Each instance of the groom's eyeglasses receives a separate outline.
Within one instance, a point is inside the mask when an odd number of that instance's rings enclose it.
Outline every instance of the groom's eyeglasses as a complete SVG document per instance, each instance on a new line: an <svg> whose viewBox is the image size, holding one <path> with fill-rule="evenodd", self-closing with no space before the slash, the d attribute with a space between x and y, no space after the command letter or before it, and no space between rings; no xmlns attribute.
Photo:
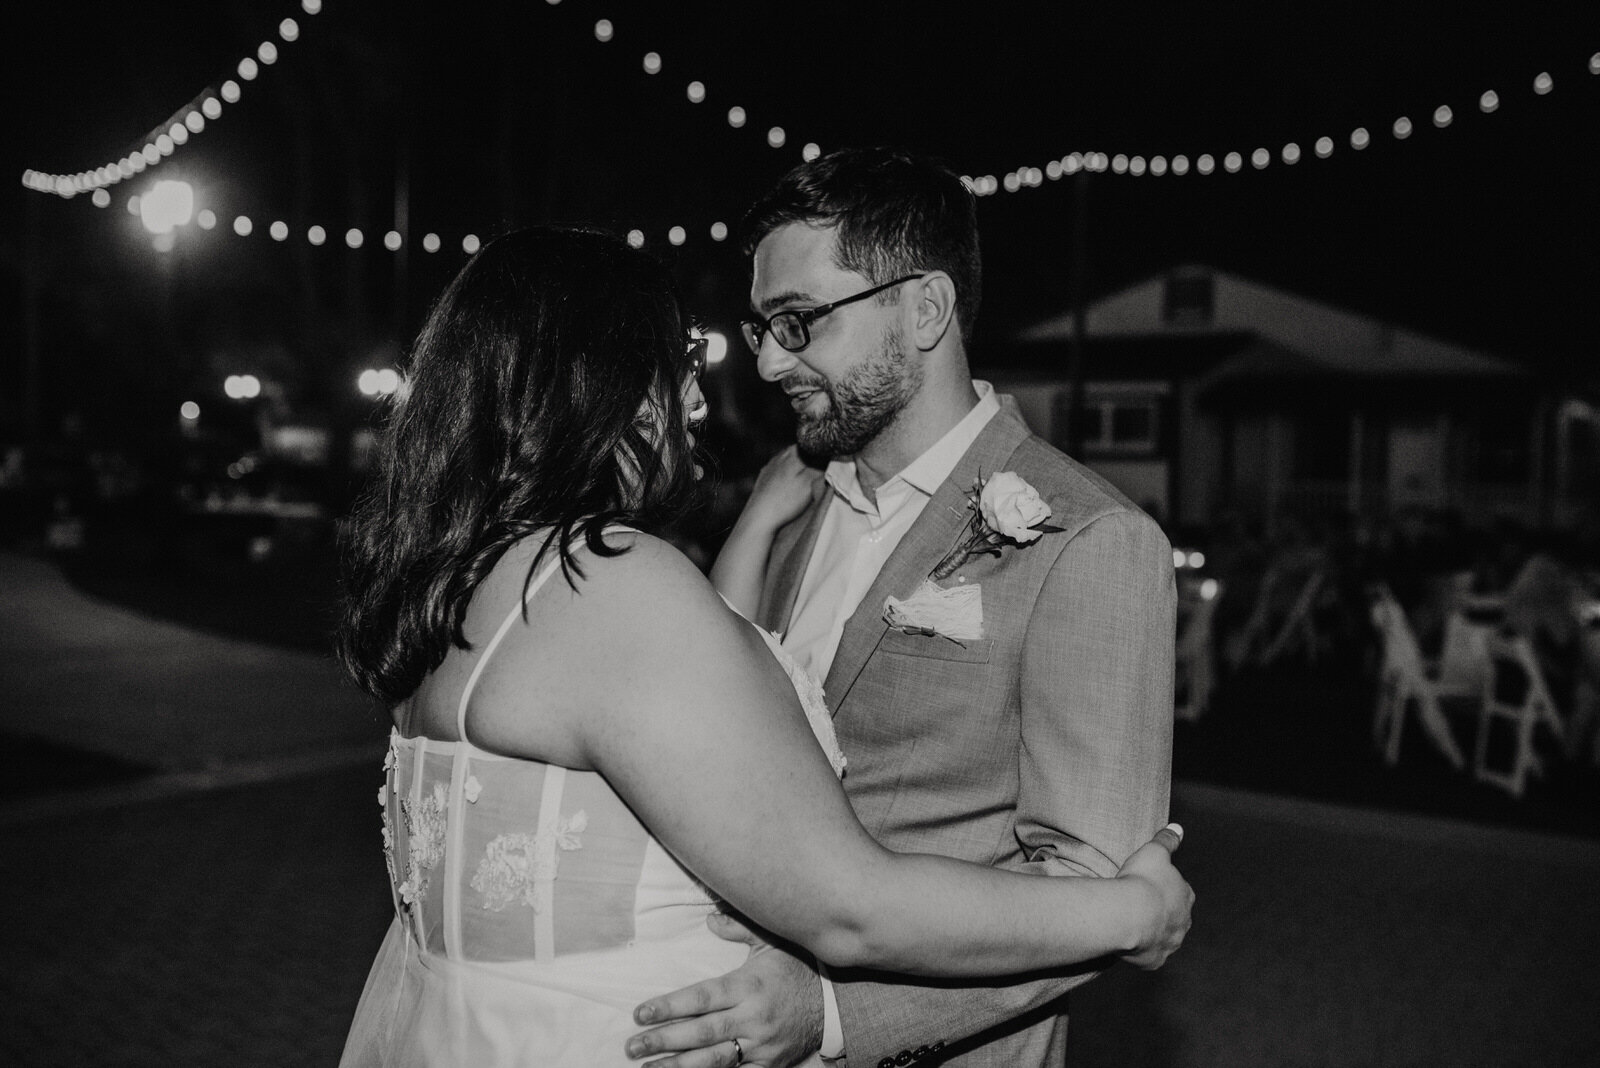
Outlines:
<svg viewBox="0 0 1600 1068"><path fill-rule="evenodd" d="M750 349L758 355L765 336L770 332L781 348L790 352L800 352L810 344L809 324L840 307L863 300L905 282L925 277L925 273L916 273L901 277L858 293L812 308L781 311L764 320L746 320L741 322L741 330Z"/></svg>

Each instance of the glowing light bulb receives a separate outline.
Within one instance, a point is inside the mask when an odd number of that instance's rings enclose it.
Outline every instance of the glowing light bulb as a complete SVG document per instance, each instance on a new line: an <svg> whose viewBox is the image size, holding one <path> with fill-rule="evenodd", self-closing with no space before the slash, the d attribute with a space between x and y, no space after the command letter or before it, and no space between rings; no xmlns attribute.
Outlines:
<svg viewBox="0 0 1600 1068"><path fill-rule="evenodd" d="M816 142L808 142L802 149L801 154L803 160L809 162L818 158L821 154L821 148Z"/></svg>
<svg viewBox="0 0 1600 1068"><path fill-rule="evenodd" d="M771 148L780 148L786 143L786 133L782 127L778 126L772 126L767 133L767 142Z"/></svg>
<svg viewBox="0 0 1600 1068"><path fill-rule="evenodd" d="M1411 121L1408 117L1402 116L1395 120L1393 127L1393 134L1396 139L1403 140L1409 137L1413 130L1413 126Z"/></svg>
<svg viewBox="0 0 1600 1068"><path fill-rule="evenodd" d="M1484 92L1481 96L1479 102L1480 110L1486 114L1494 112L1499 107L1499 98L1497 93L1492 90Z"/></svg>
<svg viewBox="0 0 1600 1068"><path fill-rule="evenodd" d="M174 142L170 135L163 133L156 138L155 145L158 153L162 156L170 156L174 150L175 146Z"/></svg>
<svg viewBox="0 0 1600 1068"><path fill-rule="evenodd" d="M141 198L137 195L129 196L127 203L127 210L137 218L140 214L140 202Z"/></svg>
<svg viewBox="0 0 1600 1068"><path fill-rule="evenodd" d="M1210 175L1214 170L1215 165L1213 157L1209 154L1203 154L1196 160L1196 167L1198 172L1203 175Z"/></svg>
<svg viewBox="0 0 1600 1068"><path fill-rule="evenodd" d="M219 118L222 112L222 106L215 96L209 96L203 101L201 109L205 117L213 120Z"/></svg>
<svg viewBox="0 0 1600 1068"><path fill-rule="evenodd" d="M1119 174L1126 173L1128 166L1128 160L1125 155L1120 153L1112 157L1111 164L1111 168L1114 173Z"/></svg>
<svg viewBox="0 0 1600 1068"><path fill-rule="evenodd" d="M237 72L242 79L246 81L250 81L255 79L259 73L259 69L255 59L246 56L238 65Z"/></svg>
<svg viewBox="0 0 1600 1068"><path fill-rule="evenodd" d="M157 144L152 143L144 146L142 153L146 166L153 165L159 162L161 155Z"/></svg>
<svg viewBox="0 0 1600 1068"><path fill-rule="evenodd" d="M218 220L216 215L211 209L203 209L196 215L196 221L200 228L208 231L212 229L216 226Z"/></svg>
<svg viewBox="0 0 1600 1068"><path fill-rule="evenodd" d="M1453 114L1452 109L1444 105L1442 105L1433 112L1433 123L1438 128L1444 128L1449 126L1453 119Z"/></svg>
<svg viewBox="0 0 1600 1068"><path fill-rule="evenodd" d="M220 95L225 102L230 104L235 103L240 99L241 89L237 82L229 78L220 86ZM198 118L195 112L189 114Z"/></svg>
<svg viewBox="0 0 1600 1068"><path fill-rule="evenodd" d="M662 60L660 55L653 51L645 54L643 58L643 68L647 74L654 75L660 72L662 68Z"/></svg>
<svg viewBox="0 0 1600 1068"><path fill-rule="evenodd" d="M1010 172L1005 175L1003 181L1003 186L1008 193L1016 193L1020 188L1020 180L1015 172Z"/></svg>
<svg viewBox="0 0 1600 1068"><path fill-rule="evenodd" d="M1259 147L1252 152L1251 159L1252 166L1256 169L1264 169L1269 165L1271 158L1270 152L1264 148Z"/></svg>
<svg viewBox="0 0 1600 1068"><path fill-rule="evenodd" d="M276 44L270 40L261 42L256 51L257 57L262 64L271 65L275 63L278 57L278 50Z"/></svg>
<svg viewBox="0 0 1600 1068"><path fill-rule="evenodd" d="M181 418L189 422L193 422L199 419L201 410L198 404L192 401L185 401L180 406L179 413Z"/></svg>
<svg viewBox="0 0 1600 1068"><path fill-rule="evenodd" d="M734 128L742 128L746 122L747 116L744 108L740 106L735 106L729 109L727 116L727 120L730 126Z"/></svg>
<svg viewBox="0 0 1600 1068"><path fill-rule="evenodd" d="M281 242L287 239L289 235L289 229L287 224L279 219L271 223L269 227L269 236L275 241Z"/></svg>
<svg viewBox="0 0 1600 1068"><path fill-rule="evenodd" d="M724 222L718 221L712 224L710 228L710 235L713 241L720 242L726 240L728 233L728 227Z"/></svg>
<svg viewBox="0 0 1600 1068"><path fill-rule="evenodd" d="M1152 158L1150 162L1150 173L1154 176L1159 177L1165 175L1168 169L1168 163L1165 157L1159 155Z"/></svg>
<svg viewBox="0 0 1600 1068"><path fill-rule="evenodd" d="M1546 72L1542 72L1535 77L1533 84L1533 88L1536 94L1541 95L1549 94L1553 87L1553 80L1550 74Z"/></svg>
<svg viewBox="0 0 1600 1068"><path fill-rule="evenodd" d="M1301 159L1302 153L1298 144L1292 142L1285 145L1281 152L1281 156L1284 163L1292 165L1296 163Z"/></svg>
<svg viewBox="0 0 1600 1068"><path fill-rule="evenodd" d="M193 209L193 189L187 182L164 180L155 183L140 201L139 214L145 229L152 234L170 233L176 226L185 225L191 220Z"/></svg>
<svg viewBox="0 0 1600 1068"><path fill-rule="evenodd" d="M642 248L645 242L645 237L642 231L634 229L628 232L627 237L627 241L630 246L636 248Z"/></svg>
<svg viewBox="0 0 1600 1068"><path fill-rule="evenodd" d="M1146 171L1146 162L1144 157L1135 155L1129 161L1129 172L1134 176L1142 176Z"/></svg>
<svg viewBox="0 0 1600 1068"><path fill-rule="evenodd" d="M1358 150L1364 150L1370 143L1370 135L1366 128L1362 127L1358 127L1352 133L1350 139L1352 147Z"/></svg>
<svg viewBox="0 0 1600 1068"><path fill-rule="evenodd" d="M1334 143L1330 137L1324 136L1318 138L1314 146L1314 150L1317 156L1324 159L1328 158L1332 153L1334 149Z"/></svg>
<svg viewBox="0 0 1600 1068"><path fill-rule="evenodd" d="M1224 168L1230 173L1236 173L1242 168L1242 158L1240 153L1236 151L1229 151L1224 158Z"/></svg>
<svg viewBox="0 0 1600 1068"><path fill-rule="evenodd" d="M325 228L320 225L312 225L307 232L307 240L311 245L320 247L325 243L327 236Z"/></svg>
<svg viewBox="0 0 1600 1068"><path fill-rule="evenodd" d="M430 232L424 235L422 245L425 251L429 253L437 253L441 247L441 238L435 233Z"/></svg>
<svg viewBox="0 0 1600 1068"><path fill-rule="evenodd" d="M233 224L233 228L236 234L242 237L250 235L253 229L253 224L249 217L241 215L236 217Z"/></svg>
<svg viewBox="0 0 1600 1068"><path fill-rule="evenodd" d="M306 14L314 16L321 12L322 8L322 4L321 0L302 0L301 5L302 9Z"/></svg>
<svg viewBox="0 0 1600 1068"><path fill-rule="evenodd" d="M684 244L688 235L683 227L675 225L668 230L668 242L674 246L680 246Z"/></svg>
<svg viewBox="0 0 1600 1068"><path fill-rule="evenodd" d="M297 22L291 18L285 18L280 23L278 27L278 31L280 38L286 42L292 42L298 39L299 33L299 27Z"/></svg>
<svg viewBox="0 0 1600 1068"><path fill-rule="evenodd" d="M614 35L614 28L612 22L608 19L601 18L595 23L594 30L594 35L598 41L603 43L611 41Z"/></svg>
<svg viewBox="0 0 1600 1068"><path fill-rule="evenodd" d="M706 97L706 89L703 83L699 81L691 81L686 88L687 99L692 103L700 103L704 101Z"/></svg>
<svg viewBox="0 0 1600 1068"><path fill-rule="evenodd" d="M1600 51L1591 56L1588 62L1588 66L1589 72L1593 75L1600 75Z"/></svg>
<svg viewBox="0 0 1600 1068"><path fill-rule="evenodd" d="M93 205L98 208L106 208L110 203L110 195L105 189L96 189L91 198Z"/></svg>
<svg viewBox="0 0 1600 1068"><path fill-rule="evenodd" d="M359 228L349 228L344 235L346 245L352 249L359 249L364 244L364 236L362 232Z"/></svg>
<svg viewBox="0 0 1600 1068"><path fill-rule="evenodd" d="M383 240L383 244L387 250L392 252L397 251L401 248L402 242L402 237L398 232L391 230L386 233Z"/></svg>
<svg viewBox="0 0 1600 1068"><path fill-rule="evenodd" d="M463 251L468 255L473 255L477 253L481 247L481 239L476 235L470 233L464 236L462 243Z"/></svg>
<svg viewBox="0 0 1600 1068"><path fill-rule="evenodd" d="M182 145L186 143L189 138L189 131L187 127L180 123L173 123L166 134L174 145Z"/></svg>

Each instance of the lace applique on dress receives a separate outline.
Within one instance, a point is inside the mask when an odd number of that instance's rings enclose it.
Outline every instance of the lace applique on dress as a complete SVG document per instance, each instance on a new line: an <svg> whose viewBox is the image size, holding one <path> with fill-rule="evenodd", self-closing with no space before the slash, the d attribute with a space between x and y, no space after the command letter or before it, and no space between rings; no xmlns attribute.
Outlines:
<svg viewBox="0 0 1600 1068"><path fill-rule="evenodd" d="M402 801L401 806L408 835L408 858L406 879L398 885L398 891L404 904L409 907L424 897L428 886L428 869L435 867L443 856L446 830L447 790L445 783L436 783L432 794L414 805L409 799Z"/></svg>
<svg viewBox="0 0 1600 1068"><path fill-rule="evenodd" d="M579 835L587 828L587 812L582 810L557 823L552 834L504 833L490 841L470 883L471 887L484 895L483 908L499 912L514 903L542 912L538 887L553 884L559 865L559 851L571 851L583 848Z"/></svg>

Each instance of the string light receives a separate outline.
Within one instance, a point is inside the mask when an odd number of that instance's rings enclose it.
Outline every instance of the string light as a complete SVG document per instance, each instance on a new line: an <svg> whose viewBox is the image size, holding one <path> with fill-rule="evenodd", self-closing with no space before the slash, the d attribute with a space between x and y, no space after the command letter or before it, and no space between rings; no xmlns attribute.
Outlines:
<svg viewBox="0 0 1600 1068"><path fill-rule="evenodd" d="M224 100L230 105L238 102L242 92L239 84L230 77L213 86L207 86L136 142L140 147L115 161L70 174L53 174L34 169L24 171L23 184L31 189L68 198L102 184L109 184L132 176L172 155L205 129L206 121L221 118ZM254 54L241 57L235 68L238 78L247 82L257 79L263 65L276 64L281 50L272 40L258 44ZM277 26L278 36L286 43L298 40L301 34L299 21L285 17ZM301 0L299 7L307 16L314 16L322 10L321 0Z"/></svg>

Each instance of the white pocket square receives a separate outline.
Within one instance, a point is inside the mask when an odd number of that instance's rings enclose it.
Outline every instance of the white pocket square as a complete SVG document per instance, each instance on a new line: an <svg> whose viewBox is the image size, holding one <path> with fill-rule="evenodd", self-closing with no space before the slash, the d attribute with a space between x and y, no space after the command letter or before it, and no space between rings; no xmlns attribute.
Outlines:
<svg viewBox="0 0 1600 1068"><path fill-rule="evenodd" d="M884 603L883 617L890 626L908 633L941 636L957 642L980 639L984 636L981 587L976 584L942 588L926 578L912 595L902 600L891 595Z"/></svg>

